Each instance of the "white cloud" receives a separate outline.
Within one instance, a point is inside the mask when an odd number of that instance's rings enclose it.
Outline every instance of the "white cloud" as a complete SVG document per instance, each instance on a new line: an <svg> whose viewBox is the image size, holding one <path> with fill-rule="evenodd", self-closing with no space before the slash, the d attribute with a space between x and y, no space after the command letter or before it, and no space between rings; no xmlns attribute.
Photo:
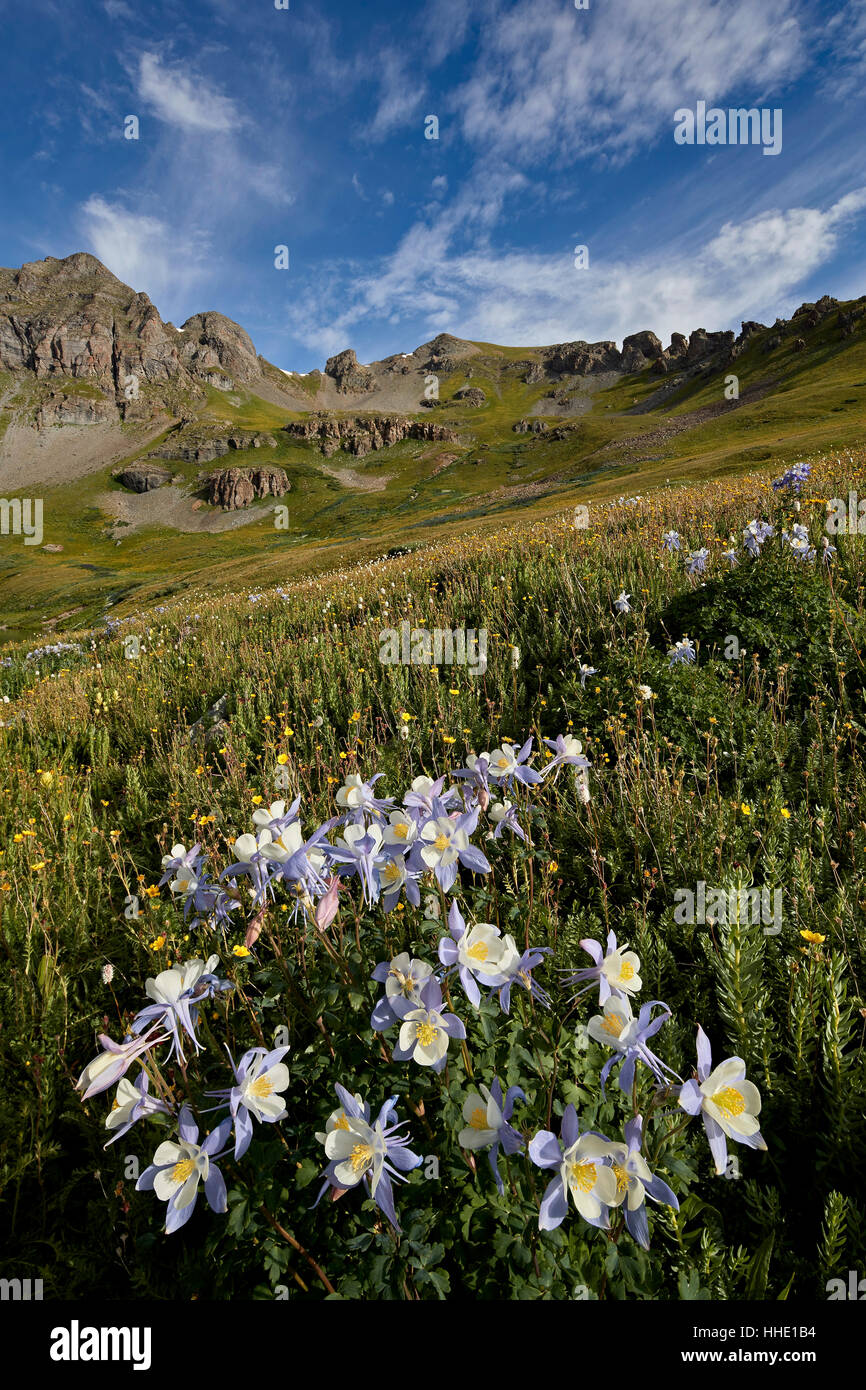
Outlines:
<svg viewBox="0 0 866 1390"><path fill-rule="evenodd" d="M80 224L86 245L117 277L137 290L144 290L155 303L164 317L185 317L186 293L205 281L208 275L206 234L177 236L160 218L132 212L117 203L111 203L98 196L91 196L81 208Z"/></svg>
<svg viewBox="0 0 866 1390"><path fill-rule="evenodd" d="M762 94L772 95L776 106L780 90L803 69L808 55L798 19L799 0L642 0L618 0L614 10L604 5L578 12L561 0L523 0L483 26L480 52L474 72L454 96L467 139L518 163L544 156L568 162L586 155L622 158L667 131L673 132L673 111L703 98L711 104L730 93L741 104L760 104Z"/></svg>
<svg viewBox="0 0 866 1390"><path fill-rule="evenodd" d="M380 68L380 88L377 108L367 133L372 140L383 139L415 116L426 91L425 84L419 80L417 68L410 69L402 55L393 50L387 50L377 58Z"/></svg>
<svg viewBox="0 0 866 1390"><path fill-rule="evenodd" d="M460 208L444 210L432 224L416 224L377 272L348 281L335 270L331 291L335 308L332 318L323 318L321 297L299 304L295 328L308 346L330 353L389 314L398 322L424 323L428 332L450 331L460 336L512 345L541 345L578 339L618 341L639 329L651 328L667 342L674 331L689 333L698 326L712 330L737 325L740 319L774 317L789 296L834 255L848 226L866 207L866 188L857 189L824 209L804 207L765 212L737 223L728 221L696 249L684 235L681 243L635 261L591 262L588 270L575 270L571 256L517 251L499 253L484 244L483 224L495 217L497 205L513 187L503 174L484 205L463 198ZM469 226L479 250L455 251L452 245Z"/></svg>
<svg viewBox="0 0 866 1390"><path fill-rule="evenodd" d="M209 133L225 133L238 127L243 122L234 102L221 94L201 78L194 79L179 65L171 67L161 61L156 53L145 53L140 56L136 88L139 96L155 113L160 120L188 132Z"/></svg>

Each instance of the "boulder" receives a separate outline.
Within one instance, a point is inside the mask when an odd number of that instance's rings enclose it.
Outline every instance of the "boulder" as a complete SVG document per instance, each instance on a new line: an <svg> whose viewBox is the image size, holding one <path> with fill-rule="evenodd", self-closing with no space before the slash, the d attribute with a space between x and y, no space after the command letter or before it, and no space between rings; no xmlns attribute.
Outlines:
<svg viewBox="0 0 866 1390"><path fill-rule="evenodd" d="M124 486L138 493L142 493L159 488L171 481L172 475L169 469L143 462L129 465L114 476L116 480Z"/></svg>

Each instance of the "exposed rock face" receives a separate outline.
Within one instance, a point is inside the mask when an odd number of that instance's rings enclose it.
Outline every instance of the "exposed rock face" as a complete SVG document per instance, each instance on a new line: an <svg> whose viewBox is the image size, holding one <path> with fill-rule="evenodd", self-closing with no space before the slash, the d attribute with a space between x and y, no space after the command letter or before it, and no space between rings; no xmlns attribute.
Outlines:
<svg viewBox="0 0 866 1390"><path fill-rule="evenodd" d="M478 408L486 404L486 393L480 388L467 386L459 390L455 393L454 400L470 406Z"/></svg>
<svg viewBox="0 0 866 1390"><path fill-rule="evenodd" d="M290 491L290 484L284 470L268 466L247 468L233 467L213 472L207 479L209 502L226 510L236 510L246 506L255 499L270 496L279 497Z"/></svg>
<svg viewBox="0 0 866 1390"><path fill-rule="evenodd" d="M180 330L164 322L146 294L133 291L88 253L76 253L62 260L51 258L26 264L18 270L0 269L0 369L15 372L31 371L37 378L64 376L90 381L107 397L113 398L125 418L143 418L180 394L196 402L204 401L203 382L229 389L234 382L251 382L262 374L253 344L244 330L220 313L209 312L192 316Z"/></svg>
<svg viewBox="0 0 866 1390"><path fill-rule="evenodd" d="M136 492L141 493L156 489L170 482L172 476L170 470L145 463L131 464L113 476L118 482Z"/></svg>
<svg viewBox="0 0 866 1390"><path fill-rule="evenodd" d="M51 391L48 397L36 411L36 429L43 430L55 425L89 425L116 421L118 417L114 403L100 397L80 396Z"/></svg>
<svg viewBox="0 0 866 1390"><path fill-rule="evenodd" d="M224 389L231 389L235 382L249 383L260 375L258 358L251 339L241 327L220 313L210 311L190 317L182 326L181 333L185 339L181 351L181 359L192 374Z"/></svg>
<svg viewBox="0 0 866 1390"><path fill-rule="evenodd" d="M598 372L620 369L621 355L613 341L590 344L582 341L557 345L547 350L544 356L545 365L547 372L562 375L588 375Z"/></svg>
<svg viewBox="0 0 866 1390"><path fill-rule="evenodd" d="M354 350L348 349L327 360L324 373L335 380L339 391L343 394L351 394L368 391L373 388L374 380L372 372L359 364Z"/></svg>
<svg viewBox="0 0 866 1390"><path fill-rule="evenodd" d="M228 436L192 441L188 443L165 444L158 449L151 451L148 458L162 458L196 462L210 462L229 453L230 451L264 447L276 447L277 441L273 436L261 434L250 435L235 434Z"/></svg>
<svg viewBox="0 0 866 1390"><path fill-rule="evenodd" d="M698 328L690 335L688 349L685 358L686 365L692 366L698 363L702 364L715 357L728 357L734 342L734 335L732 331L708 333L702 328Z"/></svg>
<svg viewBox="0 0 866 1390"><path fill-rule="evenodd" d="M532 433L539 434L548 431L548 423L538 419L531 421L527 419L522 419L513 425L512 430L517 433Z"/></svg>
<svg viewBox="0 0 866 1390"><path fill-rule="evenodd" d="M645 330L624 338L621 362L621 369L626 372L641 371L652 362L661 357L663 353L662 343L652 331Z"/></svg>
<svg viewBox="0 0 866 1390"><path fill-rule="evenodd" d="M285 431L295 438L315 441L328 458L341 447L358 458L406 439L426 440L434 442L456 442L459 436L453 429L432 423L412 421L405 417L389 416L338 418L327 414L318 414L307 421L291 422L285 426Z"/></svg>

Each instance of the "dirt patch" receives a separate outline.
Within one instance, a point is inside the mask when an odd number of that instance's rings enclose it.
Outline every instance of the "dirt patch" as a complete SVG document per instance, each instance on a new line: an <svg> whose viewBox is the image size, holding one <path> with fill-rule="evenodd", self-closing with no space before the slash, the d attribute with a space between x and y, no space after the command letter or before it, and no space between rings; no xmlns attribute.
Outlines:
<svg viewBox="0 0 866 1390"><path fill-rule="evenodd" d="M0 489L3 493L69 484L88 474L99 471L130 456L166 430L170 421L165 418L136 432L124 431L119 424L63 425L40 431L16 422L11 423L0 441Z"/></svg>
<svg viewBox="0 0 866 1390"><path fill-rule="evenodd" d="M238 528L273 514L274 504L253 506L232 512L206 509L200 499L195 499L188 487L172 484L140 494L110 492L102 493L96 499L97 504L113 522L111 533L112 539L121 539L145 527L164 527L183 533L215 533Z"/></svg>
<svg viewBox="0 0 866 1390"><path fill-rule="evenodd" d="M385 490L387 484L395 475L391 474L374 476L362 474L349 467L336 468L326 465L321 465L321 471L339 482L341 486L361 492L379 492Z"/></svg>

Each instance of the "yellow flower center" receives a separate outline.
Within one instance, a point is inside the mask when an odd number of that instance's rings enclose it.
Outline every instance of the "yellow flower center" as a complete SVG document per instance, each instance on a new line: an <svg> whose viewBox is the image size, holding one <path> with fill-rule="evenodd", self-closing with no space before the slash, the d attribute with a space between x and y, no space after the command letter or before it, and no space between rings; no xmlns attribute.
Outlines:
<svg viewBox="0 0 866 1390"><path fill-rule="evenodd" d="M361 1172L371 1164L372 1160L372 1149L371 1145L359 1144L353 1148L350 1158L352 1169L355 1174Z"/></svg>
<svg viewBox="0 0 866 1390"><path fill-rule="evenodd" d="M612 1167L617 1183L617 1192L618 1194L624 1191L628 1188L630 1177L624 1166L614 1163Z"/></svg>
<svg viewBox="0 0 866 1390"><path fill-rule="evenodd" d="M732 1087L727 1087L713 1095L712 1099L716 1106L731 1118L735 1117L743 1113L745 1109L745 1101L741 1094Z"/></svg>
<svg viewBox="0 0 866 1390"><path fill-rule="evenodd" d="M497 759L497 766L503 769L508 766L508 759L504 756Z"/></svg>
<svg viewBox="0 0 866 1390"><path fill-rule="evenodd" d="M382 872L382 879L387 882L392 882L400 877L398 866L395 861L389 860Z"/></svg>
<svg viewBox="0 0 866 1390"><path fill-rule="evenodd" d="M434 847L443 852L448 846L448 837L443 833L441 831L434 842Z"/></svg>
<svg viewBox="0 0 866 1390"><path fill-rule="evenodd" d="M596 1165L592 1163L571 1163L570 1168L570 1179L573 1185L577 1186L582 1192L590 1192L595 1185L596 1177Z"/></svg>
<svg viewBox="0 0 866 1390"><path fill-rule="evenodd" d="M439 1031L434 1025L428 1022L422 1022L417 1027L417 1039L422 1047L427 1047L433 1044L438 1035Z"/></svg>
<svg viewBox="0 0 866 1390"><path fill-rule="evenodd" d="M346 1115L341 1113L338 1119L334 1123L334 1128L348 1131L350 1127Z"/></svg>
<svg viewBox="0 0 866 1390"><path fill-rule="evenodd" d="M624 1025L622 1020L616 1014L609 1014L604 1016L602 1023L603 1030L614 1037L619 1038L623 1030Z"/></svg>
<svg viewBox="0 0 866 1390"><path fill-rule="evenodd" d="M488 1128L486 1111L478 1106L472 1113L469 1121L470 1127L476 1130L485 1130Z"/></svg>
<svg viewBox="0 0 866 1390"><path fill-rule="evenodd" d="M394 832L398 838L404 839L408 836L409 826L405 823L399 823L394 826Z"/></svg>
<svg viewBox="0 0 866 1390"><path fill-rule="evenodd" d="M485 961L488 957L488 946L482 941L477 941L472 946L468 947L466 953L469 958L481 962Z"/></svg>
<svg viewBox="0 0 866 1390"><path fill-rule="evenodd" d="M195 1164L192 1158L180 1161L174 1165L171 1176L173 1181L184 1184L194 1171Z"/></svg>
<svg viewBox="0 0 866 1390"><path fill-rule="evenodd" d="M621 967L620 976L623 981L628 981L634 978L635 973L633 965L629 962L624 961Z"/></svg>
<svg viewBox="0 0 866 1390"><path fill-rule="evenodd" d="M265 1074L256 1079L248 1088L248 1094L257 1098L263 1098L273 1094L273 1086L269 1076Z"/></svg>

